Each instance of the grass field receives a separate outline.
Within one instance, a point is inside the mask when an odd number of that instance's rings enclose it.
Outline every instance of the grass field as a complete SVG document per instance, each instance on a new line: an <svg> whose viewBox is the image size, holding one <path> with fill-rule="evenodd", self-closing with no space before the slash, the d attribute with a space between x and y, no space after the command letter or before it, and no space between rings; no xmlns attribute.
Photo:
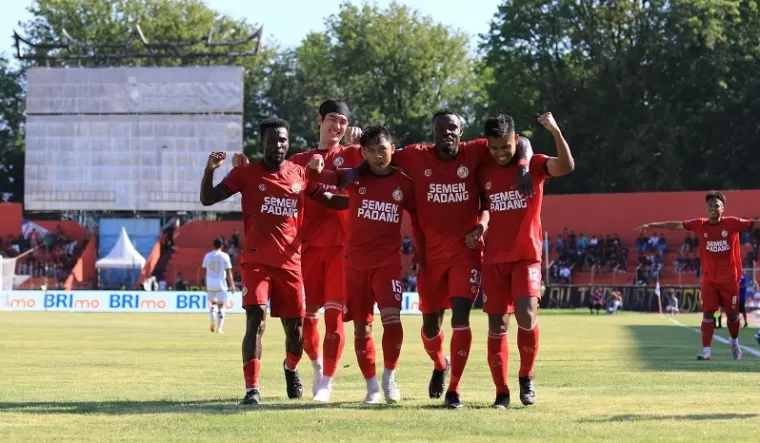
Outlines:
<svg viewBox="0 0 760 443"><path fill-rule="evenodd" d="M407 339L397 377L404 399L400 405L373 407L360 405L365 389L349 341L333 395L334 405L319 407L308 400L287 401L282 373L283 337L278 323L270 322L266 338L262 380L264 405L254 409L236 406L243 393L240 345L243 329L243 316L228 315L225 336L207 333L205 315L157 314L0 313L0 441L273 441L521 441L697 441L702 439L760 442L760 358L745 352L744 361L732 361L727 344L715 342L712 362L696 362L695 355L700 350L699 335L656 315L628 313L608 316L541 311L541 346L536 375L538 404L524 409L517 398L517 353L511 332L510 383L514 393L512 409L492 411L493 389L485 358L486 327L482 312L473 313L474 345L461 388L466 407L458 411L442 410L439 402L426 398L431 365L419 341L419 317L404 317ZM307 393L311 393L311 369L307 362L302 371ZM743 344L758 350L751 337L752 328L743 329ZM683 315L677 319L690 326L698 326L699 316Z"/></svg>

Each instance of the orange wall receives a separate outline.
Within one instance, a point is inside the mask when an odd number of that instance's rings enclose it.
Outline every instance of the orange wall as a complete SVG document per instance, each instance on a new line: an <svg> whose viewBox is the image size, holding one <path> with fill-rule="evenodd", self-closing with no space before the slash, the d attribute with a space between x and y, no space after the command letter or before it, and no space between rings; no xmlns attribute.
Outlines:
<svg viewBox="0 0 760 443"><path fill-rule="evenodd" d="M6 239L10 235L19 236L23 230L21 228L22 224L22 205L18 203L0 203L0 238Z"/></svg>
<svg viewBox="0 0 760 443"><path fill-rule="evenodd" d="M583 232L587 234L618 234L624 242L632 242L639 234L633 230L638 226L647 222L658 221L681 220L706 216L704 196L707 193L703 191L689 192L605 194L546 196L543 204L542 219L544 230L553 237L562 232L565 227L579 234ZM752 217L760 216L760 189L746 191L723 191L727 198L725 215Z"/></svg>

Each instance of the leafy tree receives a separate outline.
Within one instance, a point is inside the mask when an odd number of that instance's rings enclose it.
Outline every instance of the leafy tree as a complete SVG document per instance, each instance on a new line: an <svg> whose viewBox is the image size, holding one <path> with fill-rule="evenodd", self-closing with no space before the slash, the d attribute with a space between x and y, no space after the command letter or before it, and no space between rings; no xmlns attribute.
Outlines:
<svg viewBox="0 0 760 443"><path fill-rule="evenodd" d="M9 201L19 202L23 201L24 151L24 109L25 99L21 73L9 66L9 61L4 56L0 56L0 202L8 198Z"/></svg>

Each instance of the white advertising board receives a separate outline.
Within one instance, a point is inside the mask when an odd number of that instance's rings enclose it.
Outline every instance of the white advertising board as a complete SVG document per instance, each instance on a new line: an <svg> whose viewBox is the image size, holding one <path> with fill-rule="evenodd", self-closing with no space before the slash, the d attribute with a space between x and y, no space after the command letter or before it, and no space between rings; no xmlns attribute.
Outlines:
<svg viewBox="0 0 760 443"><path fill-rule="evenodd" d="M173 313L204 313L208 310L206 293L195 291L149 292L141 291L9 291L0 294L0 310L43 312L114 312ZM402 314L420 314L418 294L408 292L403 294L402 303ZM243 313L240 291L231 296L226 308L228 312ZM376 313L380 314L376 307Z"/></svg>

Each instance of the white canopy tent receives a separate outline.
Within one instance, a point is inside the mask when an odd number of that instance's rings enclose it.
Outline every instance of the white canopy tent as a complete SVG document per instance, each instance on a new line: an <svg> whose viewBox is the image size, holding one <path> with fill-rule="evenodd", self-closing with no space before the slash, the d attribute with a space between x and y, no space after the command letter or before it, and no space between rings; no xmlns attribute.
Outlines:
<svg viewBox="0 0 760 443"><path fill-rule="evenodd" d="M96 269L142 269L146 262L145 258L137 251L129 238L125 228L122 227L119 238L110 252L104 257L96 261Z"/></svg>

